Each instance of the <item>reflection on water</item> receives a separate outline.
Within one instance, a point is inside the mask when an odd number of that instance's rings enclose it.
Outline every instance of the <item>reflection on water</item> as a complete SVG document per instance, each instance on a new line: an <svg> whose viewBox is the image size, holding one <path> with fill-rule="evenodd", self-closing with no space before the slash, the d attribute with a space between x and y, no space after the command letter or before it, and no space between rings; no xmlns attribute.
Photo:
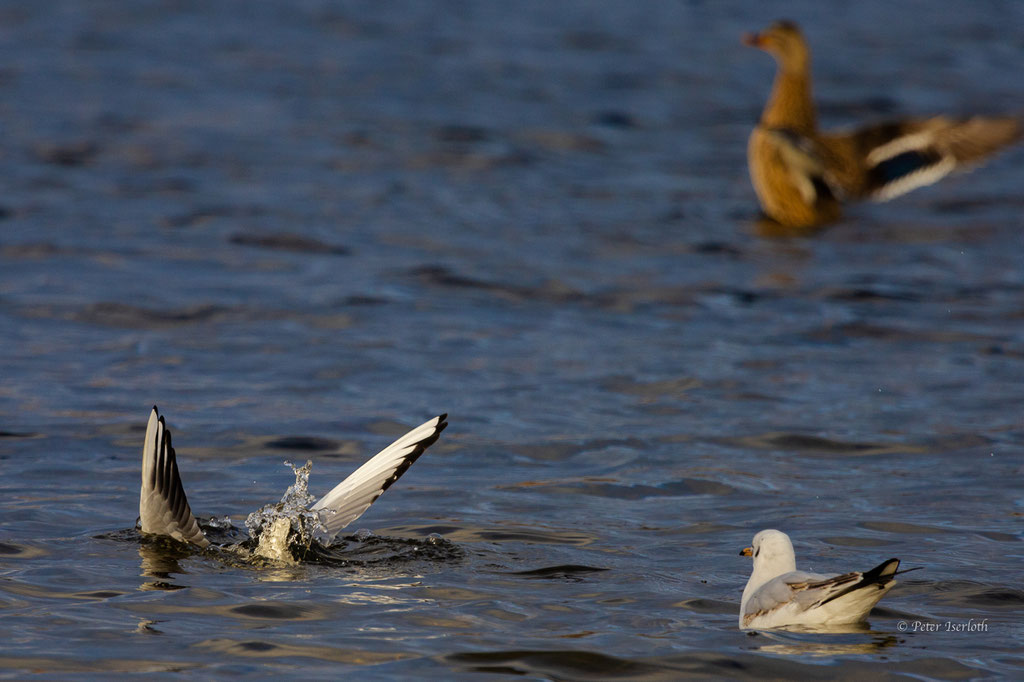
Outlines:
<svg viewBox="0 0 1024 682"><path fill-rule="evenodd" d="M385 532L399 534L411 533L415 534L426 533L441 535L446 539L456 544L463 543L490 542L520 542L533 544L573 545L584 547L598 540L596 535L568 529L547 528L540 524L530 525L515 521L506 521L502 524L485 528L457 525L401 525L388 527Z"/></svg>
<svg viewBox="0 0 1024 682"><path fill-rule="evenodd" d="M336 647L273 643L262 640L253 640L239 641L218 638L201 642L196 645L213 653L250 658L264 658L276 661L293 657L318 659L318 661L340 663L361 666L375 665L414 657L414 654L392 653L382 653L369 651L337 648Z"/></svg>
<svg viewBox="0 0 1024 682"><path fill-rule="evenodd" d="M47 553L46 550L40 547L35 547L27 545L7 542L0 542L0 557L6 560L21 559L33 559L41 557Z"/></svg>
<svg viewBox="0 0 1024 682"><path fill-rule="evenodd" d="M161 621L145 619L140 619L136 628L136 632L140 634L154 634L158 635L163 633L160 629L156 627Z"/></svg>
<svg viewBox="0 0 1024 682"><path fill-rule="evenodd" d="M179 575L184 573L177 561L190 555L186 551L167 546L156 546L150 543L141 543L138 549L141 560L140 576L157 579L141 583L139 590L173 590L182 589L187 586L171 583L172 575Z"/></svg>
<svg viewBox="0 0 1024 682"><path fill-rule="evenodd" d="M435 600L409 595L410 590L420 595L422 586L421 582L384 584L379 580L365 578L357 583L350 583L345 586L353 591L335 599L338 603L354 605L363 605L372 604L389 607L409 607L419 605L435 604ZM366 588L369 584L373 588L372 592L360 588Z"/></svg>
<svg viewBox="0 0 1024 682"><path fill-rule="evenodd" d="M874 654L900 643L900 639L896 636L882 632L874 632L866 622L852 625L820 627L789 627L773 631L758 631L755 649L767 653L797 656L824 657L853 654ZM769 640L761 643L761 638Z"/></svg>

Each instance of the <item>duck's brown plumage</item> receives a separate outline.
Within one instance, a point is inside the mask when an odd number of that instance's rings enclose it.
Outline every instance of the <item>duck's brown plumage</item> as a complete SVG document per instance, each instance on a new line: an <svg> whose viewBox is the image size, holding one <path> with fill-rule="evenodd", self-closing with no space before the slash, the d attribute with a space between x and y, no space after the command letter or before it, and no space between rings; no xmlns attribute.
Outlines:
<svg viewBox="0 0 1024 682"><path fill-rule="evenodd" d="M825 133L818 130L811 83L810 52L798 27L792 22L777 22L763 32L745 37L745 43L771 53L779 67L768 102L748 144L748 163L753 186L766 216L787 227L810 228L836 220L840 216L840 201L869 198L883 201L931 183L954 171L968 168L1021 137L1021 121L1015 117L925 118L887 122L847 132Z"/></svg>

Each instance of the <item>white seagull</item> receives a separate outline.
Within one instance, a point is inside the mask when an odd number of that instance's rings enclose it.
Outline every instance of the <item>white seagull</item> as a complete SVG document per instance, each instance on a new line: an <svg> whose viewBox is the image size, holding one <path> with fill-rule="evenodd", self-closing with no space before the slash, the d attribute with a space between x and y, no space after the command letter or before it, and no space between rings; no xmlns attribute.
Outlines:
<svg viewBox="0 0 1024 682"><path fill-rule="evenodd" d="M204 548L211 545L193 515L181 483L170 432L155 405L149 419L144 445L139 510L141 530L145 533L166 536ZM312 511L322 511L321 518L330 538L361 516L378 497L406 471L427 448L438 440L440 433L447 427L446 414L442 414L411 430L365 463L312 506Z"/></svg>
<svg viewBox="0 0 1024 682"><path fill-rule="evenodd" d="M741 550L740 555L753 557L753 570L742 596L739 621L740 629L768 629L786 626L823 626L852 624L864 620L872 608L895 584L894 578L898 573L899 559L893 557L867 572L851 572L839 575L822 575L797 570L794 550L789 537L780 530L761 530L754 536L752 546Z"/></svg>

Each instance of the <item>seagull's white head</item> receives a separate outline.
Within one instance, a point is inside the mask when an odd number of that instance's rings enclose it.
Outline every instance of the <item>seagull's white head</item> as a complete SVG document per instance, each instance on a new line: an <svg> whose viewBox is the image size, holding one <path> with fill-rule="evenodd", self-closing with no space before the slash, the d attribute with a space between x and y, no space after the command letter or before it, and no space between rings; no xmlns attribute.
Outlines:
<svg viewBox="0 0 1024 682"><path fill-rule="evenodd" d="M755 535L751 547L745 548L740 554L753 557L754 572L758 574L762 570L773 570L772 577L795 570L795 553L790 538L783 532L772 529L767 529L759 532Z"/></svg>
<svg viewBox="0 0 1024 682"><path fill-rule="evenodd" d="M753 558L753 571L744 592L742 601L744 605L751 594L768 581L780 575L796 570L795 553L789 537L783 532L772 529L759 531L753 538L752 546L743 549L740 554L744 556L749 556Z"/></svg>

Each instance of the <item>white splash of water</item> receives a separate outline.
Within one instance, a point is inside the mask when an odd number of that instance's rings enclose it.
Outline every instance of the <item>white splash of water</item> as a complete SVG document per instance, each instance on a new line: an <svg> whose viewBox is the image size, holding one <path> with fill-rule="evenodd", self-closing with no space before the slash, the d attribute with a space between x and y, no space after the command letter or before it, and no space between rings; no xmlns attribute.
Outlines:
<svg viewBox="0 0 1024 682"><path fill-rule="evenodd" d="M288 563L295 563L295 552L307 550L313 542L325 547L330 545L330 538L320 513L309 508L316 500L308 491L308 479L312 466L311 460L299 468L286 460L285 464L291 467L296 477L295 483L287 489L279 503L267 505L247 516L246 523L250 536L257 541L256 554L265 558Z"/></svg>

